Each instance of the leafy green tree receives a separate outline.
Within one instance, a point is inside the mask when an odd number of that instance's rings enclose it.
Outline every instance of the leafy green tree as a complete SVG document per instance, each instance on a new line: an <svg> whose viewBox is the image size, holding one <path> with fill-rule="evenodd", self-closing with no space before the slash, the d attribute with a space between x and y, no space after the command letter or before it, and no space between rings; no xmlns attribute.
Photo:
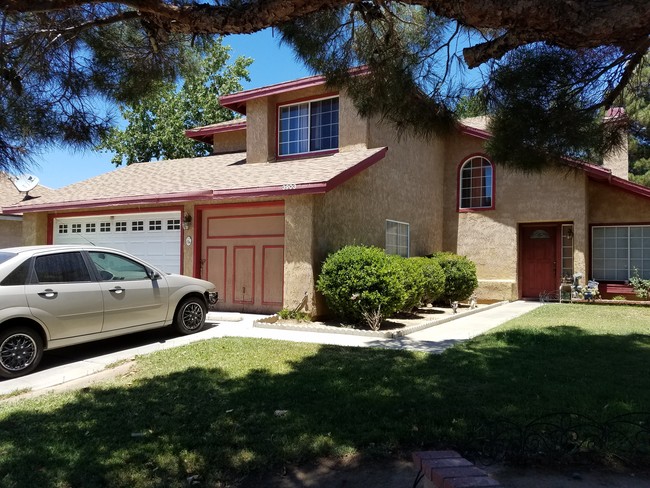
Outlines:
<svg viewBox="0 0 650 488"><path fill-rule="evenodd" d="M231 120L234 115L231 111L220 106L218 100L219 96L242 90L241 79L249 80L247 67L253 62L250 58L239 57L229 65L229 47L223 45L220 38L191 52L186 66L183 71L183 81L181 85L168 81L155 84L150 93L140 100L119 105L120 114L126 122L126 128L111 128L102 138L97 150L108 150L116 153L112 160L116 166L154 160L201 156L209 154L210 146L184 136L185 129Z"/></svg>
<svg viewBox="0 0 650 488"><path fill-rule="evenodd" d="M203 36L248 33L275 26L313 72L324 73L330 83L347 88L361 114L379 116L399 129L427 135L448 130L454 125L458 100L484 86L491 114L495 115L493 135L509 142L513 150L506 155L495 142L494 151L504 163L528 169L544 167L559 153L595 158L618 140L602 127L602 114L620 95L650 46L650 2L644 0L573 1L417 0L402 3L373 0L208 0L199 3L192 0L0 0L0 100L3 116L0 126L0 170L21 165L38 148L61 142L74 145L93 144L109 126L110 120L99 115L89 102L95 97L104 97L108 102L131 103L156 87L161 80L176 82L191 41L201 42ZM369 67L364 76L352 76L349 68L361 65ZM475 77L466 68L482 70L483 76ZM524 131L517 121L523 119L530 128ZM537 82L531 73L543 75Z"/></svg>

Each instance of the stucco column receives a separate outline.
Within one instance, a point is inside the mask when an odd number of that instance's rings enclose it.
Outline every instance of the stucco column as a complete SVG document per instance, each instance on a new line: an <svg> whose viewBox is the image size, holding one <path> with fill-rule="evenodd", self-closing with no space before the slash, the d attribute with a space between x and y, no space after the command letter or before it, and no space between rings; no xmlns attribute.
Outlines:
<svg viewBox="0 0 650 488"><path fill-rule="evenodd" d="M284 268L284 308L295 309L306 297L306 303L302 310L313 315L317 314L315 303L315 287L313 241L314 243L314 198L310 196L296 196L285 199L285 245Z"/></svg>
<svg viewBox="0 0 650 488"><path fill-rule="evenodd" d="M42 245L47 243L47 235L48 219L46 213L25 213L23 217L22 232L22 236L24 245Z"/></svg>

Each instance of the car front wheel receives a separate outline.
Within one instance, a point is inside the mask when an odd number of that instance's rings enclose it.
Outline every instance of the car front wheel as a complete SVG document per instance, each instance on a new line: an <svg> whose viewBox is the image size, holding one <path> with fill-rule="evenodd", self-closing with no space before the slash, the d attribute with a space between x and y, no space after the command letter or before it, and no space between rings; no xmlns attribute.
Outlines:
<svg viewBox="0 0 650 488"><path fill-rule="evenodd" d="M39 365L43 352L43 342L39 334L31 328L25 327L13 327L0 331L0 377L9 378L15 378L32 372Z"/></svg>
<svg viewBox="0 0 650 488"><path fill-rule="evenodd" d="M201 298L194 297L190 297L183 300L178 307L176 312L174 324L177 330L182 334L190 334L200 331L203 327L206 319L207 309L205 304Z"/></svg>

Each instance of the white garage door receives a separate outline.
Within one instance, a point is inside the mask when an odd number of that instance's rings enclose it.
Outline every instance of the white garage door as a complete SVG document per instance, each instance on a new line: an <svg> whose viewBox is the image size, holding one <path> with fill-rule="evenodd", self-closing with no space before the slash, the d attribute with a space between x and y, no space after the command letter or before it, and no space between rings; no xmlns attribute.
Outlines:
<svg viewBox="0 0 650 488"><path fill-rule="evenodd" d="M180 212L165 212L104 215L88 217L63 217L54 219L53 230L53 244L90 244L115 248L128 252L147 261L165 271L179 273L181 260L181 219Z"/></svg>

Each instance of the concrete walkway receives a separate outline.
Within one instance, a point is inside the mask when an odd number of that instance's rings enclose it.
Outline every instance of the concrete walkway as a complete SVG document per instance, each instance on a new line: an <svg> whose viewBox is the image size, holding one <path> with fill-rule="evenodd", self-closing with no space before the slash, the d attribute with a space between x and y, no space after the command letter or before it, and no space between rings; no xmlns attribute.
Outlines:
<svg viewBox="0 0 650 488"><path fill-rule="evenodd" d="M259 315L213 313L209 314L210 325L202 332L188 336L174 337L164 337L148 344L130 348L118 350L40 370L24 377L10 380L0 380L0 396L21 390L37 391L45 390L101 372L110 365L156 351L184 345L201 340L220 337L249 337L359 347L380 347L438 353L453 345L476 336L538 307L541 303L518 301L506 304L457 319L397 338L391 339L345 334L270 329L253 327L254 321L264 317Z"/></svg>

